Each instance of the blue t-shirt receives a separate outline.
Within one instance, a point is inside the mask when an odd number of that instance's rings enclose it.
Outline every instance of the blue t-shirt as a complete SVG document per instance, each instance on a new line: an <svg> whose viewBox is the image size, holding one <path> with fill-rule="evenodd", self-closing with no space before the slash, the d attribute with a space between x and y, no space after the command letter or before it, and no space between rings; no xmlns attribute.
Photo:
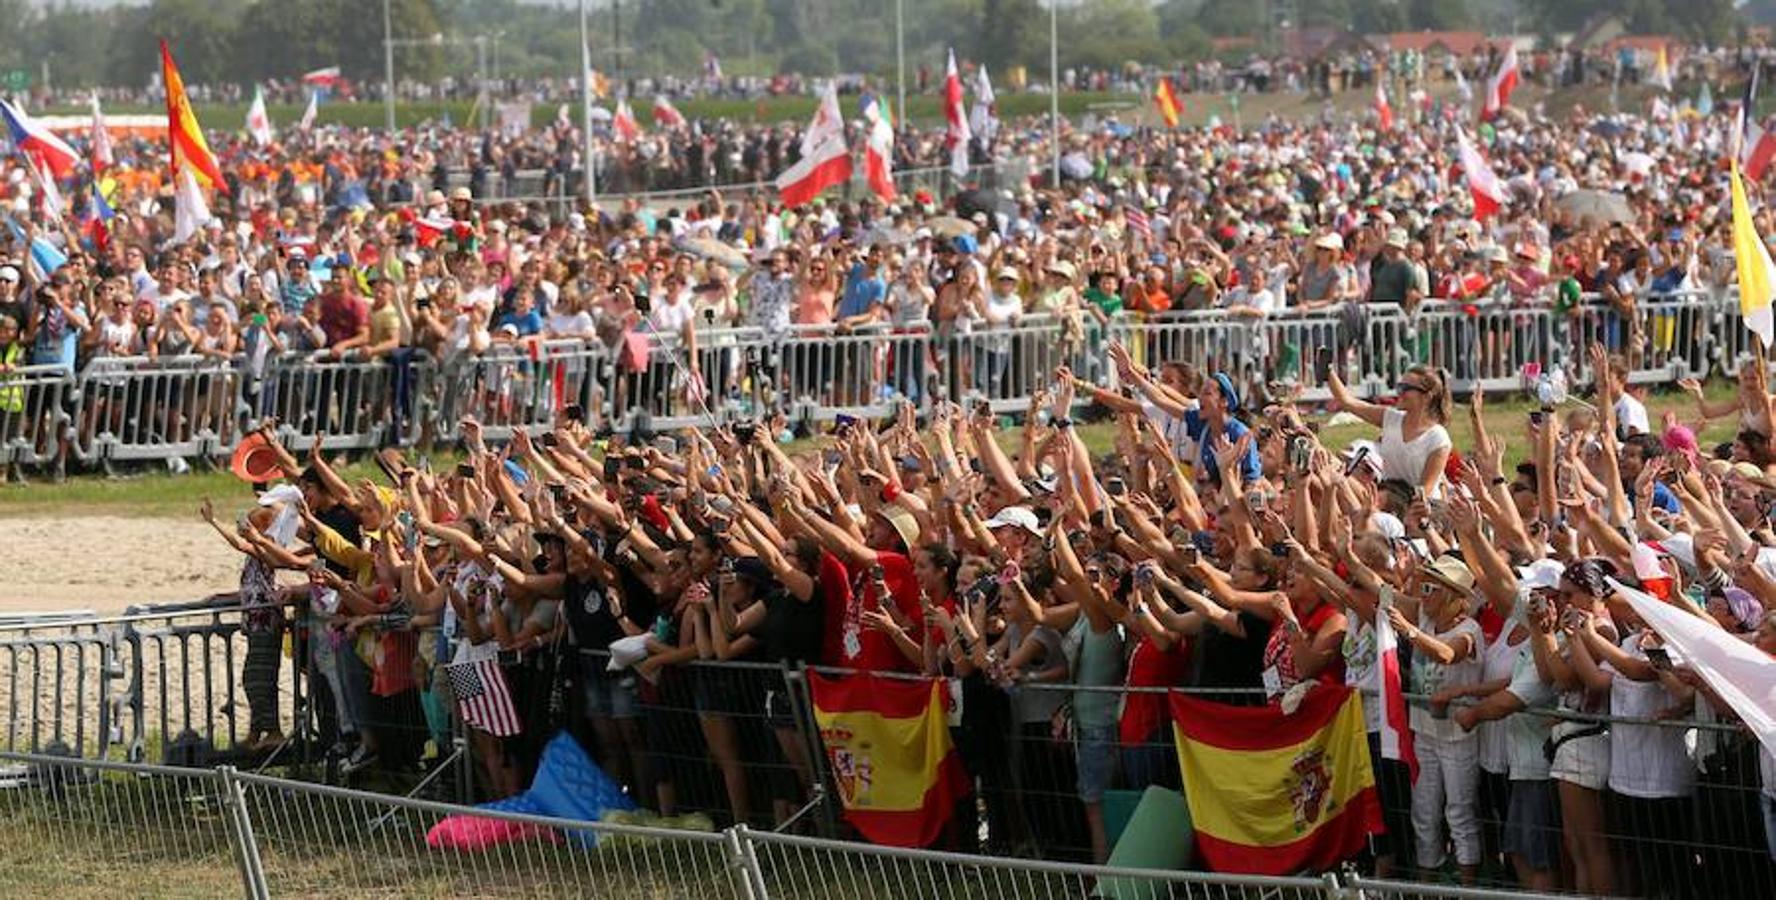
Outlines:
<svg viewBox="0 0 1776 900"><path fill-rule="evenodd" d="M1207 439L1209 424L1197 409L1186 410L1185 421L1187 434L1199 445L1199 465L1206 481L1219 484L1221 477L1211 441ZM1241 459L1242 484L1249 484L1260 479L1262 472L1258 449L1255 442ZM1250 429L1242 422L1230 416L1221 431L1221 436L1230 445L1237 442Z"/></svg>
<svg viewBox="0 0 1776 900"><path fill-rule="evenodd" d="M520 337L527 337L541 333L543 326L542 315L533 309L527 313L521 314L514 312L508 312L501 317L497 327L502 328L508 325L513 326Z"/></svg>
<svg viewBox="0 0 1776 900"><path fill-rule="evenodd" d="M867 314L883 301L886 290L885 281L879 276L869 276L865 265L860 263L853 266L847 277L842 298L836 313L838 318L847 318Z"/></svg>

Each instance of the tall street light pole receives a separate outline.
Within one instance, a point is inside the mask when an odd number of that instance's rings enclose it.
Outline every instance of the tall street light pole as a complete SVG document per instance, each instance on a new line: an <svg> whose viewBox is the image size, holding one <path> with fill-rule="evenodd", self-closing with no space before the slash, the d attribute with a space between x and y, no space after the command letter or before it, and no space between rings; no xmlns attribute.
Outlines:
<svg viewBox="0 0 1776 900"><path fill-rule="evenodd" d="M1058 190L1061 183L1061 165L1059 99L1061 87L1058 74L1058 11L1059 0L1050 0L1050 71L1051 105L1050 113L1052 178L1051 187Z"/></svg>
<svg viewBox="0 0 1776 900"><path fill-rule="evenodd" d="M896 114L898 123L903 123L906 118L906 91L905 76L903 0L896 0L895 9L898 107Z"/></svg>
<svg viewBox="0 0 1776 900"><path fill-rule="evenodd" d="M390 8L390 0L383 0L382 7L385 36L384 42L385 54L385 100L386 128L392 134L396 129L396 108L394 78L392 23Z"/></svg>
<svg viewBox="0 0 1776 900"><path fill-rule="evenodd" d="M579 0L579 18L581 61L581 87L584 170L584 190L590 213L595 216L596 188L595 146L592 121L592 96L593 90L589 43L587 0Z"/></svg>

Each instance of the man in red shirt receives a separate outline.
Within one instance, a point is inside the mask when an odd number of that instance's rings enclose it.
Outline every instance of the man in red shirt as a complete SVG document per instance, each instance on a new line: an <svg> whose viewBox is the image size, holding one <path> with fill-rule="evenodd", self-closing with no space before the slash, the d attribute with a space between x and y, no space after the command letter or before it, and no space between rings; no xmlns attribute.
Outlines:
<svg viewBox="0 0 1776 900"><path fill-rule="evenodd" d="M319 298L319 324L325 335L330 354L335 359L341 358L346 350L368 343L370 330L369 311L365 302L358 294L351 269L344 265L334 265L327 289Z"/></svg>
<svg viewBox="0 0 1776 900"><path fill-rule="evenodd" d="M918 523L909 511L892 503L883 504L870 518L861 540L856 532L802 506L798 497L791 493L787 509L826 549L820 572L822 588L832 600L826 620L822 659L824 665L873 671L914 672L918 669L895 645L889 633L894 627L915 635L923 618L919 588L908 553L918 543ZM882 604L884 591L891 602Z"/></svg>

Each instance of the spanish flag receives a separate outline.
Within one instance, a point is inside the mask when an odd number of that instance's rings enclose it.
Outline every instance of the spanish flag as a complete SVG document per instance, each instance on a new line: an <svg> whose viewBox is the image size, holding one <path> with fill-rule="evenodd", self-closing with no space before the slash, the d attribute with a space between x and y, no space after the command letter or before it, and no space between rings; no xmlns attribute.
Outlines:
<svg viewBox="0 0 1776 900"><path fill-rule="evenodd" d="M1292 716L1275 707L1230 707L1173 693L1171 697L1183 782L1200 858L1212 871L1272 875L1325 870L1362 851L1369 835L1383 832L1381 811L1371 766L1359 696L1348 687L1315 686Z"/></svg>
<svg viewBox="0 0 1776 900"><path fill-rule="evenodd" d="M946 719L948 700L942 681L890 679L867 674L838 678L810 673L815 718L846 818L871 843L916 848L929 846L938 838L957 800L969 793L968 777L950 740Z"/></svg>
<svg viewBox="0 0 1776 900"><path fill-rule="evenodd" d="M1160 77L1155 92L1155 102L1167 126L1174 129L1178 126L1183 108L1183 104L1176 95L1169 77Z"/></svg>
<svg viewBox="0 0 1776 900"><path fill-rule="evenodd" d="M1776 319L1772 313L1772 295L1776 293L1776 268L1766 245L1756 231L1743 182L1735 160L1730 171L1732 224L1731 228L1732 244L1736 264L1741 311L1744 324L1759 337L1762 348L1770 348L1776 327Z"/></svg>
<svg viewBox="0 0 1776 900"><path fill-rule="evenodd" d="M162 39L160 45L163 80L166 92L166 104L168 116L168 137L171 150L172 166L175 175L188 168L201 182L212 187L222 187L224 179L217 163L206 142L183 85L182 78L172 57L166 40Z"/></svg>

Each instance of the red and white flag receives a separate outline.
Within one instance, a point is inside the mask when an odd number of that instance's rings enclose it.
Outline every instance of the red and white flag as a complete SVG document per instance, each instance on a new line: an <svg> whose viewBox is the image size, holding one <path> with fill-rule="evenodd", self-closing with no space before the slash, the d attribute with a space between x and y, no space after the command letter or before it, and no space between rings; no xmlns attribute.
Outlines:
<svg viewBox="0 0 1776 900"><path fill-rule="evenodd" d="M631 109L625 99L619 99L612 120L612 126L620 141L635 141L640 135L640 128Z"/></svg>
<svg viewBox="0 0 1776 900"><path fill-rule="evenodd" d="M883 114L883 104L872 95L863 106L862 116L869 126L866 138L865 159L866 179L872 192L885 202L892 202L898 196L892 173L894 131L890 117Z"/></svg>
<svg viewBox="0 0 1776 900"><path fill-rule="evenodd" d="M1419 765L1415 750L1413 733L1410 728L1400 666L1397 637L1388 618L1388 611L1394 602L1391 590L1384 589L1376 614L1375 633L1377 657L1376 676L1379 680L1378 693L1380 700L1380 747L1383 758L1402 762L1408 767L1412 781L1416 782L1419 772Z"/></svg>
<svg viewBox="0 0 1776 900"><path fill-rule="evenodd" d="M91 133L90 137L93 173L97 175L115 164L114 149L106 127L99 100L96 93L91 96L92 116Z"/></svg>
<svg viewBox="0 0 1776 900"><path fill-rule="evenodd" d="M1376 84L1375 105L1381 131L1391 131L1394 126L1394 115L1389 102L1385 87L1382 81L1378 79Z"/></svg>
<svg viewBox="0 0 1776 900"><path fill-rule="evenodd" d="M1739 148L1739 159L1743 173L1752 182L1760 182L1772 161L1776 159L1776 132L1769 131L1753 119L1744 124L1742 142Z"/></svg>
<svg viewBox="0 0 1776 900"><path fill-rule="evenodd" d="M972 136L968 118L963 106L963 88L958 71L953 50L950 50L948 57L944 89L944 109L948 125L945 140L946 147L950 154L950 171L958 179L966 177L969 167L969 146Z"/></svg>
<svg viewBox="0 0 1776 900"><path fill-rule="evenodd" d="M444 667L457 704L458 713L466 723L494 736L514 736L522 730L522 724L512 699L509 686L498 664L497 645L490 643L481 646L491 648L491 653L476 647L466 647L458 652L457 661Z"/></svg>
<svg viewBox="0 0 1776 900"><path fill-rule="evenodd" d="M1509 102L1510 96L1518 84L1520 75L1517 54L1514 44L1509 44L1497 70L1489 81L1481 118L1488 120L1496 117Z"/></svg>
<svg viewBox="0 0 1776 900"><path fill-rule="evenodd" d="M667 97L660 95L655 98L652 110L652 118L655 125L665 128L677 128L684 127L688 122Z"/></svg>
<svg viewBox="0 0 1776 900"><path fill-rule="evenodd" d="M46 218L59 226L64 222L62 210L64 202L55 178L44 158L37 156L27 156L28 167L41 205L41 211Z"/></svg>
<svg viewBox="0 0 1776 900"><path fill-rule="evenodd" d="M775 184L785 205L791 207L800 206L812 200L828 187L848 181L852 174L852 162L845 136L842 114L833 84L829 82L822 93L820 104L802 141L800 159L776 179Z"/></svg>
<svg viewBox="0 0 1776 900"><path fill-rule="evenodd" d="M1479 151L1470 142L1465 133L1458 128L1456 132L1458 145L1458 157L1473 200L1475 219L1483 222L1502 207L1506 197L1504 187Z"/></svg>
<svg viewBox="0 0 1776 900"><path fill-rule="evenodd" d="M337 66L333 66L310 71L304 74L301 79L304 84L325 89L332 89L341 79L341 69Z"/></svg>

